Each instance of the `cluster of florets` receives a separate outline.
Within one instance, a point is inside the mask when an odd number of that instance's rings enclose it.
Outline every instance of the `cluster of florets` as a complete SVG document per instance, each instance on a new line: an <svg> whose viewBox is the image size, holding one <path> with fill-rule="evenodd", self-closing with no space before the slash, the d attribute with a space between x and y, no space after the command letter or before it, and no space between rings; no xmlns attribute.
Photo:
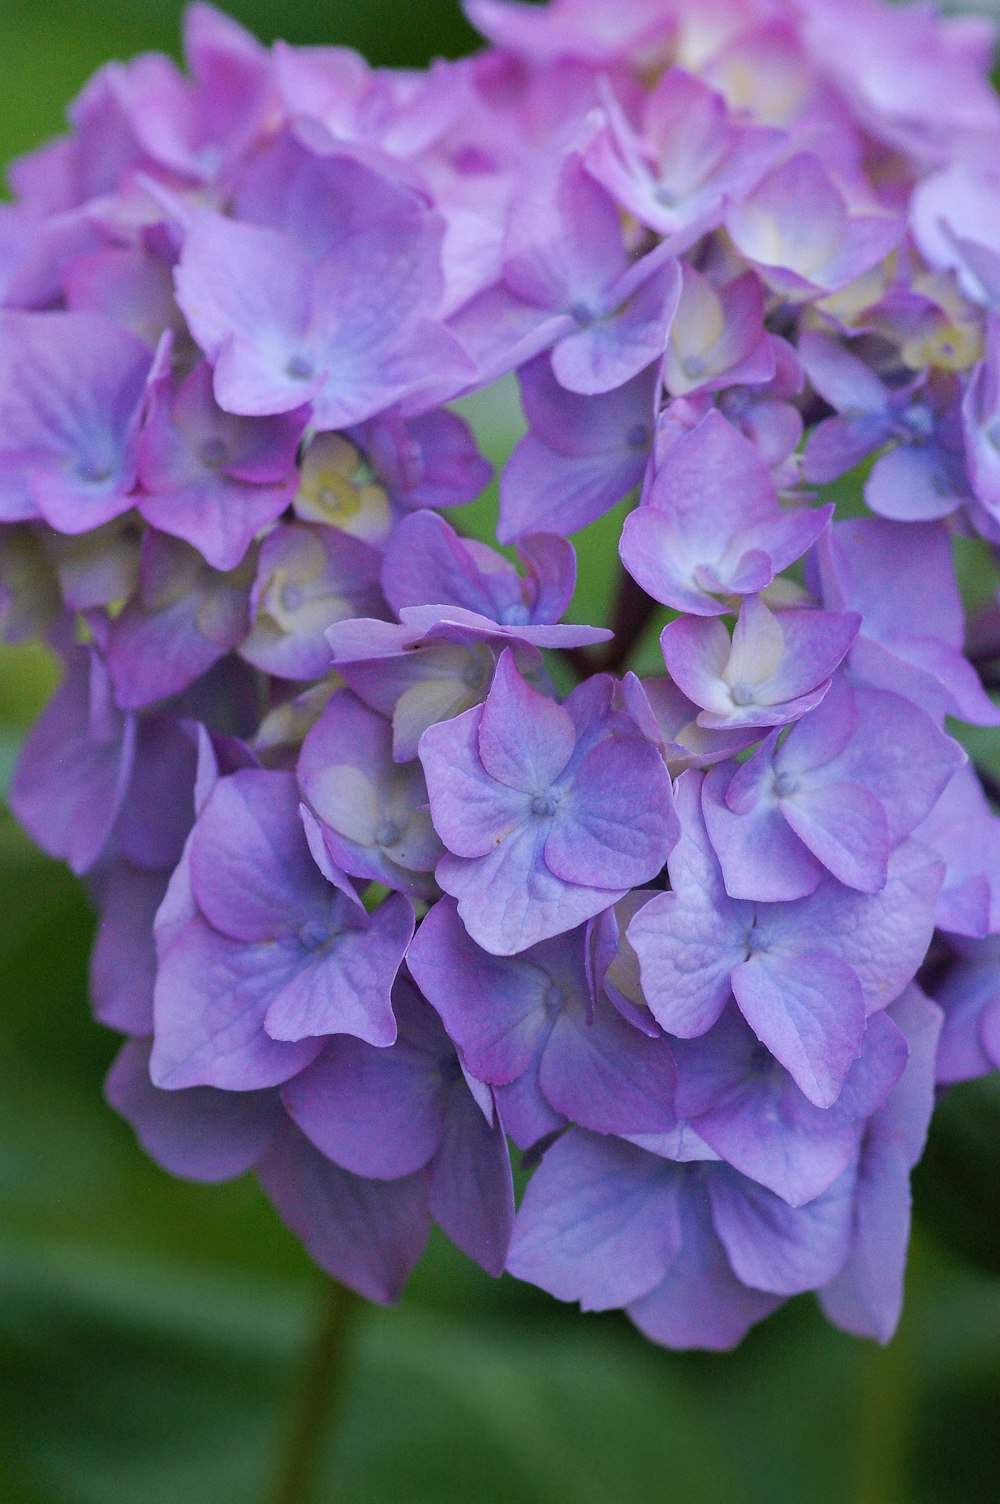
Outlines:
<svg viewBox="0 0 1000 1504"><path fill-rule="evenodd" d="M147 1149L173 1172L212 1181L250 1168L322 1266L375 1300L397 1296L434 1220L477 1261L594 1309L622 1307L653 1339L724 1348L789 1295L813 1289L838 1325L884 1338L897 1320L908 1231L910 1171L921 1151L936 1087L1000 1065L1000 838L979 777L944 720L1000 725L985 688L1000 656L994 548L1000 541L1000 113L987 81L994 33L983 23L859 0L554 0L549 9L468 0L490 50L419 74L373 70L348 50L265 48L206 5L187 14L187 76L159 55L103 68L71 108L72 134L14 165L15 204L0 210L0 620L7 640L44 635L65 661L65 679L23 750L11 803L38 843L86 876L101 918L91 972L97 1018L129 1035L106 1088ZM528 429L499 476L498 542L516 546L520 566L439 515L478 496L491 474L453 400L516 370ZM576 580L572 535L635 493L619 536L624 585L612 631L564 621ZM955 549L980 570L970 637L956 579ZM658 625L665 673L638 676L630 653ZM515 1216L509 1140L535 1171Z"/></svg>

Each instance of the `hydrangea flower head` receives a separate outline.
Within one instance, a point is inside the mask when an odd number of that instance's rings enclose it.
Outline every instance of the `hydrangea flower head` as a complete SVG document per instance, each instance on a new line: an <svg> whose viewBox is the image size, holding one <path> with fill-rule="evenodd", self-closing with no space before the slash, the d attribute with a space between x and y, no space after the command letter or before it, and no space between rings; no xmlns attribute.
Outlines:
<svg viewBox="0 0 1000 1504"><path fill-rule="evenodd" d="M620 1307L656 1343L725 1349L788 1297L814 1291L833 1323L885 1341L900 1313L911 1176L938 1088L1000 1066L1000 816L955 733L1000 725L992 690L1000 661L999 109L987 80L992 28L878 0L467 1L489 45L478 58L397 74L340 49L266 48L205 4L188 12L185 71L155 55L101 69L71 108L69 136L15 163L0 220L0 639L44 638L63 665L63 682L26 741L10 790L13 809L39 845L86 877L101 919L90 975L96 1016L126 1036L106 1089L149 1153L171 1172L210 1182L251 1171L319 1265L374 1301L397 1299L435 1220L472 1259L595 1311ZM493 479L463 400L514 373L525 427ZM608 622L586 619L606 572L619 580ZM971 621L961 595L970 556L981 565ZM512 1154L532 1176L515 1210Z"/></svg>

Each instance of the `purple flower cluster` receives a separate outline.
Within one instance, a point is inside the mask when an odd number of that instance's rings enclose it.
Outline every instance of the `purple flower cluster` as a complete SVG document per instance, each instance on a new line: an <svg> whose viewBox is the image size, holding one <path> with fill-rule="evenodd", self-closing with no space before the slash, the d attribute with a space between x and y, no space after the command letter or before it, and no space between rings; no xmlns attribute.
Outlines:
<svg viewBox="0 0 1000 1504"><path fill-rule="evenodd" d="M837 1325L885 1340L898 1318L909 1221L909 1174L921 1151L936 1087L1000 1066L1000 823L945 717L995 728L1000 713L984 690L1000 656L1000 610L988 603L967 630L954 556L973 559L993 592L1000 535L1000 108L988 85L989 25L871 0L467 0L488 49L423 73L374 70L344 48L265 48L206 4L188 10L185 73L153 54L102 69L70 108L71 133L12 166L16 202L0 209L0 635L45 637L65 663L64 681L26 743L10 795L37 843L85 876L101 919L90 974L97 1018L128 1036L106 1090L151 1154L171 1171L211 1182L251 1170L320 1265L374 1300L397 1297L434 1221L475 1260L594 1310L621 1307L656 1342L725 1348L790 1295L813 1290ZM453 400L516 371L527 427L499 477L498 552L442 518L482 492L491 474ZM614 632L571 621L576 532L634 494L619 544L624 586ZM631 649L657 624L663 671L637 675ZM534 1171L516 1215L508 1140Z"/></svg>

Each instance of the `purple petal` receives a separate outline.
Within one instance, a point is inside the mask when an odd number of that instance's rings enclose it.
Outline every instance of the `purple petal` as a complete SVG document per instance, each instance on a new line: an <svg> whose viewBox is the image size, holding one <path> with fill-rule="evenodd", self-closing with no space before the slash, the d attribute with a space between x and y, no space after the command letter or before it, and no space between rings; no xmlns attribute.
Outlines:
<svg viewBox="0 0 1000 1504"><path fill-rule="evenodd" d="M9 521L40 514L60 532L84 533L128 510L135 478L138 429L152 356L144 342L106 318L85 312L4 313L0 314L0 466L0 515Z"/></svg>
<svg viewBox="0 0 1000 1504"><path fill-rule="evenodd" d="M377 1048L354 1037L334 1038L314 1062L285 1085L281 1096L292 1120L323 1154L354 1174L391 1180L416 1171L425 1165L438 1149L443 1132L446 1083L438 1060L401 1038L389 1048Z"/></svg>
<svg viewBox="0 0 1000 1504"><path fill-rule="evenodd" d="M529 1184L517 1216L507 1268L515 1277L529 1280L562 1300L578 1300L583 1310L606 1310L636 1299L658 1284L677 1254L681 1240L672 1169L667 1162L624 1143L573 1130L550 1148Z"/></svg>
<svg viewBox="0 0 1000 1504"><path fill-rule="evenodd" d="M885 1006L900 994L925 957L933 929L935 904L942 877L942 865L933 853L915 841L906 840L890 856L887 885L878 894L870 895L846 888L828 877L812 897L770 908L758 918L772 953L778 951L789 960L805 953L824 952L839 955L860 981L869 1012Z"/></svg>
<svg viewBox="0 0 1000 1504"><path fill-rule="evenodd" d="M167 889L168 872L147 871L119 858L111 867L101 889L97 935L90 959L89 982L95 1017L107 1026L131 1034L151 1034L153 1026L153 993L157 962L153 931L154 919Z"/></svg>
<svg viewBox="0 0 1000 1504"><path fill-rule="evenodd" d="M514 1222L513 1183L506 1138L497 1115L488 1121L463 1080L456 1081L451 1088L441 1144L430 1168L430 1211L453 1242L489 1273L497 1278L504 1270Z"/></svg>
<svg viewBox="0 0 1000 1504"><path fill-rule="evenodd" d="M474 1075L496 1085L512 1082L528 1068L552 1026L543 1004L552 978L533 957L502 958L487 953L473 942L461 921L453 901L444 898L426 915L407 953L407 965L427 998L433 1004Z"/></svg>
<svg viewBox="0 0 1000 1504"><path fill-rule="evenodd" d="M770 901L786 901L803 897L815 891L823 875L822 865L804 848L800 839L789 829L783 817L784 802L766 794L749 807L734 814L728 803L728 790L752 765L752 758L734 773L730 765L724 763L710 770L704 782L702 801L706 825L723 873L727 892L734 898ZM747 779L741 779L740 796L746 797ZM769 782L770 762L764 763Z"/></svg>
<svg viewBox="0 0 1000 1504"><path fill-rule="evenodd" d="M64 680L29 735L12 778L10 793L11 810L36 842L47 854L64 859L76 874L88 871L104 852L125 798L131 773L136 735L136 721L113 707L107 671L94 650L78 648L70 658Z"/></svg>
<svg viewBox="0 0 1000 1504"><path fill-rule="evenodd" d="M677 262L671 262L651 274L643 285L609 315L584 326L579 332L566 336L556 344L552 354L552 367L557 380L570 391L586 395L597 395L622 386L662 356L680 293L679 268Z"/></svg>
<svg viewBox="0 0 1000 1504"><path fill-rule="evenodd" d="M218 782L200 815L192 846L191 859L192 884L201 910L216 929L233 939L248 942L266 941L295 934L310 912L330 891L311 859L298 815L298 793L293 775L249 769Z"/></svg>
<svg viewBox="0 0 1000 1504"><path fill-rule="evenodd" d="M544 793L563 771L575 746L576 737L571 717L565 709L531 688L518 671L513 653L508 649L501 654L490 693L483 710L478 733L478 747L483 766L492 779L508 788L529 793Z"/></svg>
<svg viewBox="0 0 1000 1504"><path fill-rule="evenodd" d="M859 982L850 967L832 955L819 952L797 954L793 959L761 951L733 970L732 986L741 1011L759 1038L785 1066L808 1099L820 1107L829 1107L837 1098L850 1067L859 1054L865 1027L865 1001Z"/></svg>
<svg viewBox="0 0 1000 1504"><path fill-rule="evenodd" d="M706 1189L696 1180L680 1192L680 1217L682 1244L664 1279L649 1293L629 1306L627 1314L646 1336L670 1347L724 1350L737 1346L751 1325L765 1317L781 1303L781 1298L746 1286L736 1277L712 1222Z"/></svg>
<svg viewBox="0 0 1000 1504"><path fill-rule="evenodd" d="M672 802L669 775L656 749L640 737L624 734L602 740L585 755L557 811L545 848L545 863L558 876L574 883L621 888L641 885L657 876L678 838L679 828Z"/></svg>
<svg viewBox="0 0 1000 1504"><path fill-rule="evenodd" d="M460 857L478 858L492 854L500 843L516 838L529 812L527 796L520 790L499 783L484 769L479 750L479 733L484 711L477 705L462 714L429 727L420 737L419 755L426 776L432 820L446 847Z"/></svg>
<svg viewBox="0 0 1000 1504"><path fill-rule="evenodd" d="M330 1275L370 1299L389 1305L397 1300L422 1251L429 1228L426 1175L423 1171L392 1181L365 1179L336 1167L289 1125L257 1169L259 1180L281 1216L317 1262Z"/></svg>
<svg viewBox="0 0 1000 1504"><path fill-rule="evenodd" d="M292 241L270 229L228 219L204 209L192 221L176 273L177 299L194 337L215 368L214 393L222 410L245 415L266 415L289 412L311 399L323 384L324 372L311 363L306 343L311 308L313 277L311 266Z"/></svg>
<svg viewBox="0 0 1000 1504"><path fill-rule="evenodd" d="M855 784L841 783L822 787L801 789L781 800L781 811L789 825L806 846L838 880L851 887L870 893L879 892L886 883L889 846L887 820L882 804L870 791Z"/></svg>
<svg viewBox="0 0 1000 1504"><path fill-rule="evenodd" d="M708 1181L713 1220L736 1276L750 1286L784 1296L815 1288L834 1278L844 1263L849 1250L852 1228L854 1174L849 1170L826 1191L803 1207L791 1208L772 1193L721 1167Z"/></svg>
<svg viewBox="0 0 1000 1504"><path fill-rule="evenodd" d="M665 1038L651 1039L630 1024L615 1010L602 1001L589 1019L581 1008L566 1007L558 1017L542 1056L539 1079L543 1092L551 1104L570 1119L601 1134L667 1133L675 1126L673 1058Z"/></svg>
<svg viewBox="0 0 1000 1504"><path fill-rule="evenodd" d="M441 887L459 900L458 911L471 936L494 955L512 955L540 941L571 930L623 897L625 889L594 888L565 882L551 873L544 861L543 852L548 822L535 818L510 834L488 855L472 862L448 855L437 864L436 877Z"/></svg>
<svg viewBox="0 0 1000 1504"><path fill-rule="evenodd" d="M273 941L253 946L218 935L199 917L175 934L161 959L154 998L155 1040L150 1066L155 1085L171 1089L202 1085L242 1091L278 1085L308 1065L322 1047L322 1040L308 1038L294 1044L269 1038L262 1025L270 1003L301 965L303 951L297 942Z"/></svg>
<svg viewBox="0 0 1000 1504"><path fill-rule="evenodd" d="M396 1037L396 1023L391 1004L392 988L414 929L413 907L405 896L394 893L379 906L368 922L343 898L339 898L329 922L329 937L276 994L267 1011L264 1025L271 1039L294 1041L316 1036L344 1033L352 1034L376 1046L392 1045Z"/></svg>
<svg viewBox="0 0 1000 1504"><path fill-rule="evenodd" d="M105 1093L110 1104L132 1125L144 1150L168 1171L189 1179L210 1182L227 1180L244 1173L260 1160L282 1125L283 1117L276 1093L268 1091L225 1092L208 1087L195 1087L180 1091L164 1091L153 1085L149 1075L150 1040L133 1038L122 1047L106 1078Z"/></svg>

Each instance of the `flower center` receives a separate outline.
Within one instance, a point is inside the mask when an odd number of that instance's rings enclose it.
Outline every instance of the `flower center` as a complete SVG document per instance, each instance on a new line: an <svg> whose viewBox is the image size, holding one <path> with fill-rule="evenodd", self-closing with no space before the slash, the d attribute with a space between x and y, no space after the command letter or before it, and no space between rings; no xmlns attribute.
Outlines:
<svg viewBox="0 0 1000 1504"><path fill-rule="evenodd" d="M78 475L86 484L97 485L107 482L112 476L114 472L114 466L105 462L90 459L82 461L78 467Z"/></svg>
<svg viewBox="0 0 1000 1504"><path fill-rule="evenodd" d="M934 430L934 419L927 407L921 404L914 404L904 410L901 416L901 422L905 430L905 435L909 442L923 443L930 439Z"/></svg>
<svg viewBox="0 0 1000 1504"><path fill-rule="evenodd" d="M328 924L317 918L313 918L306 921L299 929L298 937L304 948L311 951L318 950L330 942L333 937L333 932Z"/></svg>
<svg viewBox="0 0 1000 1504"><path fill-rule="evenodd" d="M377 846L384 847L394 846L399 840L402 834L402 827L395 821L391 819L385 819L377 827L374 836L374 841Z"/></svg>
<svg viewBox="0 0 1000 1504"><path fill-rule="evenodd" d="M217 470L222 468L228 457L227 447L221 439L214 437L204 441L198 451L200 461L203 467L210 470Z"/></svg>
<svg viewBox="0 0 1000 1504"><path fill-rule="evenodd" d="M544 793L540 793L533 796L530 806L532 814L542 818L551 818L555 814L559 801L558 793L552 789Z"/></svg>
<svg viewBox="0 0 1000 1504"><path fill-rule="evenodd" d="M766 937L754 926L749 930L746 941L748 952L752 954L761 952L767 950L767 944Z"/></svg>
<svg viewBox="0 0 1000 1504"><path fill-rule="evenodd" d="M546 990L542 999L545 1012L552 1017L562 1011L566 1003L566 995L562 988L553 983Z"/></svg>

